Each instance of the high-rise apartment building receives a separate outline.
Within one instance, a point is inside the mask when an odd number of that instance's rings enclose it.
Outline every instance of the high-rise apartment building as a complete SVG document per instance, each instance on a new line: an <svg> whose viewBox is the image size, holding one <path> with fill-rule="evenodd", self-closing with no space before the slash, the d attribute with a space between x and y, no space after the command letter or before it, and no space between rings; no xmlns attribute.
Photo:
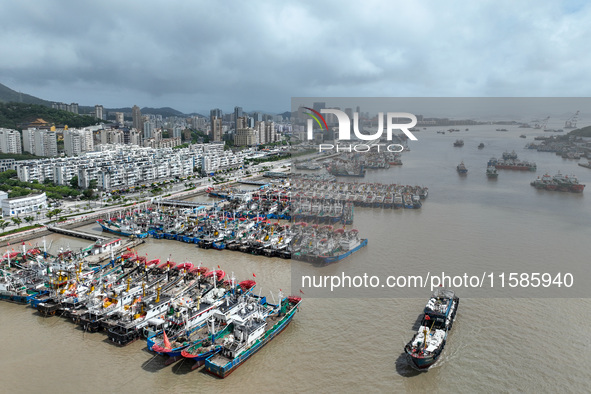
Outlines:
<svg viewBox="0 0 591 394"><path fill-rule="evenodd" d="M145 121L143 124L143 135L144 141L153 137L154 127L154 126L151 121Z"/></svg>
<svg viewBox="0 0 591 394"><path fill-rule="evenodd" d="M141 132L143 132L143 121L141 112L140 108L136 105L134 105L132 109L132 127Z"/></svg>
<svg viewBox="0 0 591 394"><path fill-rule="evenodd" d="M257 133L255 129L249 128L242 128L236 130L234 134L234 144L237 146L249 146L256 145L258 142Z"/></svg>
<svg viewBox="0 0 591 394"><path fill-rule="evenodd" d="M101 120L104 120L104 107L101 105L95 105L95 117Z"/></svg>
<svg viewBox="0 0 591 394"><path fill-rule="evenodd" d="M67 156L77 156L84 152L88 152L94 150L94 144L92 131L88 130L78 130L75 129L71 130L64 130L64 149Z"/></svg>
<svg viewBox="0 0 591 394"><path fill-rule="evenodd" d="M124 123L124 113L120 112L116 112L115 115L115 119L118 124L123 125Z"/></svg>
<svg viewBox="0 0 591 394"><path fill-rule="evenodd" d="M238 125L238 119L243 117L243 111L242 107L240 107L236 106L234 109L234 130L238 130L239 126Z"/></svg>
<svg viewBox="0 0 591 394"><path fill-rule="evenodd" d="M220 118L214 117L211 122L212 124L211 137L214 141L219 142L217 141L222 141L222 133L223 135L222 126L222 119Z"/></svg>
<svg viewBox="0 0 591 394"><path fill-rule="evenodd" d="M55 131L45 130L34 130L34 151L30 152L37 156L48 157L53 157L58 155L57 144L57 136Z"/></svg>
<svg viewBox="0 0 591 394"><path fill-rule="evenodd" d="M15 153L22 154L21 136L20 132L16 131L16 130L0 128L0 153Z"/></svg>

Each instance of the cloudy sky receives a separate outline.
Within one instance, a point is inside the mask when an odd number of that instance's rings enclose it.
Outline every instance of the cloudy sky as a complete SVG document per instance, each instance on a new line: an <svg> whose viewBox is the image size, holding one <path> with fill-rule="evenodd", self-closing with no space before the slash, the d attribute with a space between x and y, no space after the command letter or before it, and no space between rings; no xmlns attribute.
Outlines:
<svg viewBox="0 0 591 394"><path fill-rule="evenodd" d="M237 104L246 110L287 111L294 96L589 96L591 53L591 3L581 1L371 1L166 1L136 0L91 2L58 0L52 1L33 0L4 2L0 16L0 82L14 89L49 100L78 103L82 105L172 107L185 112L205 112L218 107L228 112Z"/></svg>

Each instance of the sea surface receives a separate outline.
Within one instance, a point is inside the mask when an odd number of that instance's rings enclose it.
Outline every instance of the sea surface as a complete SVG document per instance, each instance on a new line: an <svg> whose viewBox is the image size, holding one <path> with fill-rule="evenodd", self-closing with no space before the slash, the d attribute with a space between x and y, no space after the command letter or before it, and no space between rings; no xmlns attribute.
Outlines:
<svg viewBox="0 0 591 394"><path fill-rule="evenodd" d="M290 326L223 381L200 371L191 371L190 361L164 367L163 360L148 353L144 341L121 348L111 345L103 333L86 334L64 318L40 318L32 308L0 302L0 329L2 341L0 393L41 392L371 392L588 392L591 385L591 343L588 339L591 318L589 298L566 298L549 290L544 297L526 298L514 289L501 292L455 289L462 302L441 360L427 372L416 372L402 353L430 293L427 289L407 294L400 290L378 294L347 292L332 298L328 292L316 297L307 296ZM355 209L355 226L370 245L343 261L317 271L328 276L337 271L422 273L428 270L462 271L529 271L549 269L578 272L574 286L587 287L591 232L591 190L578 194L538 191L528 184L540 174L574 174L591 188L591 171L553 154L523 149L541 131L502 126L509 132L494 131L500 126L472 126L457 133L435 134L436 127L416 133L418 139L402 157L404 165L386 170L370 170L362 181L428 186L430 195L420 210ZM292 283L292 261L226 251L204 250L182 242L149 239L137 253L178 262L187 260L213 268L219 267L241 279L256 276L258 291L269 297L279 292L300 294ZM491 156L499 157L506 151L515 150L521 159L537 162L537 173L502 171L495 182L485 178L486 163ZM54 235L45 237L53 252L68 246L75 248L87 245L87 241ZM463 160L469 171L467 177L459 177L454 167ZM464 139L464 148L453 148L454 140ZM88 225L83 230L100 232L100 226ZM486 148L477 150L480 141Z"/></svg>

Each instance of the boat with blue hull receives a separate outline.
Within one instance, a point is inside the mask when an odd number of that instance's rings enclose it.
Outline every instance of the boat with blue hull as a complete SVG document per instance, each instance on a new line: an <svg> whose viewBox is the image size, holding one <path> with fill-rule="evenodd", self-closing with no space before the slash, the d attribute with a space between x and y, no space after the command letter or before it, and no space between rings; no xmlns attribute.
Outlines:
<svg viewBox="0 0 591 394"><path fill-rule="evenodd" d="M107 221L97 220L97 222L101 227L103 231L115 234L121 236L140 238L146 238L150 235L148 231L143 231L131 228L132 227L122 226L117 224L111 221Z"/></svg>
<svg viewBox="0 0 591 394"><path fill-rule="evenodd" d="M360 250L368 244L368 239L360 239L359 236L358 230L352 229L341 237L335 245L335 241L323 239L319 241L319 246L317 250L311 253L299 252L292 254L292 257L297 260L310 262L315 265L324 266L341 260ZM343 232L345 231L339 228L338 232Z"/></svg>
<svg viewBox="0 0 591 394"><path fill-rule="evenodd" d="M341 260L356 252L368 244L368 239L361 239L358 244L350 249L343 252L343 253L332 256L317 256L320 258L315 261L311 262L321 263L323 265L327 265Z"/></svg>
<svg viewBox="0 0 591 394"><path fill-rule="evenodd" d="M453 291L440 287L435 289L431 297L424 308L424 312L418 332L414 335L412 339L405 347L405 352L409 357L414 367L421 370L427 369L437 362L440 357L445 345L456 315L459 303L459 298L455 295Z"/></svg>
<svg viewBox="0 0 591 394"><path fill-rule="evenodd" d="M278 310L263 317L260 313L252 318L243 322L235 321L233 334L225 340L220 351L215 354L208 357L205 361L205 371L220 378L225 378L235 370L259 350L284 330L292 320L301 302L301 298L297 297L289 297L285 298L279 297L281 300L280 305L267 305Z"/></svg>

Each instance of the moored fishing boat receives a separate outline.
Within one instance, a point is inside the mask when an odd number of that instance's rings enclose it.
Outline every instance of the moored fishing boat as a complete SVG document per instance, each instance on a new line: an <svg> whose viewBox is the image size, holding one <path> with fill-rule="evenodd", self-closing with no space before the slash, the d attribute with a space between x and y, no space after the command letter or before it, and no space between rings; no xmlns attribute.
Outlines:
<svg viewBox="0 0 591 394"><path fill-rule="evenodd" d="M149 232L140 230L126 225L120 225L112 221L104 221L99 219L97 222L101 227L103 231L111 233L122 236L140 238L146 238L149 236Z"/></svg>
<svg viewBox="0 0 591 394"><path fill-rule="evenodd" d="M265 304L261 299L261 310L251 319L244 321L235 320L233 334L226 338L219 352L208 357L205 361L205 370L210 373L221 378L225 378L243 363L285 329L292 320L301 302L301 297L290 297L284 298L280 297L280 305ZM273 309L272 313L267 311L269 307Z"/></svg>

